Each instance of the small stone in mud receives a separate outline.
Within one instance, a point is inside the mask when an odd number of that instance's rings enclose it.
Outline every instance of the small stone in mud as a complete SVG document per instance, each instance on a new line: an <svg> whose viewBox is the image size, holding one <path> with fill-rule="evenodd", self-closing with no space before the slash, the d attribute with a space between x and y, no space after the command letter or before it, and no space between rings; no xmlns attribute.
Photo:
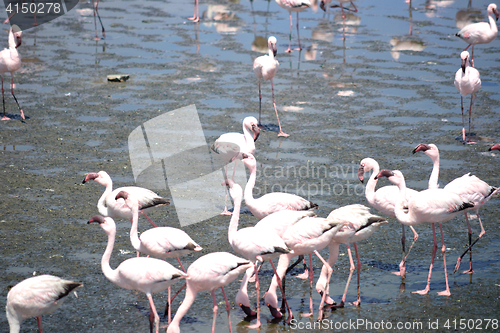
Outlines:
<svg viewBox="0 0 500 333"><path fill-rule="evenodd" d="M109 75L107 76L107 80L111 82L124 82L128 80L130 76L126 74L123 75L119 74L115 74L113 75Z"/></svg>

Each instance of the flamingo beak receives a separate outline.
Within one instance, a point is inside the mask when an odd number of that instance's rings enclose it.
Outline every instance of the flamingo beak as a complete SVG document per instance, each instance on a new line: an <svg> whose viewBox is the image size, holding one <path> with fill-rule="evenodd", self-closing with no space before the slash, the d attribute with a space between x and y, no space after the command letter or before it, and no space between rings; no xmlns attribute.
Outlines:
<svg viewBox="0 0 500 333"><path fill-rule="evenodd" d="M269 305L267 305L271 313L271 314L274 318L278 318L279 319L283 317L282 313L279 311L274 307L268 304Z"/></svg>
<svg viewBox="0 0 500 333"><path fill-rule="evenodd" d="M364 183L364 167L362 164L358 169L357 173L358 179L362 182L360 183Z"/></svg>
<svg viewBox="0 0 500 333"><path fill-rule="evenodd" d="M395 175L394 174L391 170L384 169L379 172L379 173L375 178L376 180L382 177L387 177L387 178Z"/></svg>
<svg viewBox="0 0 500 333"><path fill-rule="evenodd" d="M496 9L494 9L493 12L495 15L497 21L498 21L500 14L498 10Z"/></svg>
<svg viewBox="0 0 500 333"><path fill-rule="evenodd" d="M21 46L22 42L22 39L21 34L17 34L16 37L17 37L16 40L17 40L16 44L16 48L19 48L17 47Z"/></svg>
<svg viewBox="0 0 500 333"><path fill-rule="evenodd" d="M500 150L500 144L496 144L494 145L487 150L489 151L496 150Z"/></svg>
<svg viewBox="0 0 500 333"><path fill-rule="evenodd" d="M428 145L424 144L420 144L418 145L413 149L412 153L415 154L416 152L429 150L431 148Z"/></svg>
<svg viewBox="0 0 500 333"><path fill-rule="evenodd" d="M277 48L276 44L273 44L272 47L272 49L274 57L276 57L277 53Z"/></svg>
<svg viewBox="0 0 500 333"><path fill-rule="evenodd" d="M247 316L253 317L257 315L258 314L249 307L242 304L240 304L241 309L242 309Z"/></svg>
<svg viewBox="0 0 500 333"><path fill-rule="evenodd" d="M104 217L100 216L101 215L97 215L93 217L86 223L88 224L93 223L97 223L101 224L105 222Z"/></svg>
<svg viewBox="0 0 500 333"><path fill-rule="evenodd" d="M320 2L320 7L322 10L326 12L325 2L323 1Z"/></svg>
<svg viewBox="0 0 500 333"><path fill-rule="evenodd" d="M258 125L253 124L255 125L252 125L252 129L254 134L254 142L257 141L258 138L260 134L260 130L258 126Z"/></svg>
<svg viewBox="0 0 500 333"><path fill-rule="evenodd" d="M94 180L100 176L96 173L91 173L87 174L87 175L82 182L82 184L84 184L89 181L92 180Z"/></svg>
<svg viewBox="0 0 500 333"><path fill-rule="evenodd" d="M465 72L466 66L468 61L468 57L464 58L466 59L462 59L461 63L461 67L464 74Z"/></svg>

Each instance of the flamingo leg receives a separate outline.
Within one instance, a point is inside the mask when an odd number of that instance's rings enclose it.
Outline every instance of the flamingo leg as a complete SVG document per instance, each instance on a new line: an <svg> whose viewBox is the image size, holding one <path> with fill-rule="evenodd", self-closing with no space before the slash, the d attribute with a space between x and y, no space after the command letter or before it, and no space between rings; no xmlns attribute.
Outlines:
<svg viewBox="0 0 500 333"><path fill-rule="evenodd" d="M293 12L289 11L290 19L290 27L289 42L289 46L287 50L284 52L290 53L292 52L291 45L292 34L293 26L292 17L292 13Z"/></svg>
<svg viewBox="0 0 500 333"><path fill-rule="evenodd" d="M142 213L146 218L154 227L158 227L148 216L148 215L143 212Z"/></svg>
<svg viewBox="0 0 500 333"><path fill-rule="evenodd" d="M214 290L212 290L212 295L214 307L213 308L213 318L212 333L216 333L215 332L216 317L218 310L218 306L216 301L215 294Z"/></svg>
<svg viewBox="0 0 500 333"><path fill-rule="evenodd" d="M471 94L471 99L469 111L469 131L467 141L466 143L469 144L471 144L476 143L470 140L471 128L471 113L473 102L473 98L474 94Z"/></svg>
<svg viewBox="0 0 500 333"><path fill-rule="evenodd" d="M299 46L297 50L302 50L302 49L300 41L299 25L299 12L297 12L297 23L296 23L298 38L298 42Z"/></svg>
<svg viewBox="0 0 500 333"><path fill-rule="evenodd" d="M258 272L260 268L261 267L257 268L257 263L255 263L254 266L255 281L257 306L257 320L255 324L247 326L248 328L252 329L256 329L260 327L261 326L260 317L260 284L258 276Z"/></svg>
<svg viewBox="0 0 500 333"><path fill-rule="evenodd" d="M228 211L227 206L227 194L228 190L226 187L225 192L225 206L223 212L221 212L221 215L231 215L231 212ZM226 164L225 174L225 178L226 180L228 179L227 174L228 165L229 163ZM233 181L234 179L234 174L235 170L234 168L233 175ZM235 169L236 167L236 161L238 160L235 160Z"/></svg>
<svg viewBox="0 0 500 333"><path fill-rule="evenodd" d="M457 263L454 270L454 273L458 270L461 262L461 260L465 254L469 251L471 252L470 259L470 266L469 270L461 272L467 274L471 274L474 272L472 268L472 248L482 237L485 233L484 227L483 227L478 211L477 214L481 229L481 231L478 237L475 241L471 243L471 231L469 234L469 246L464 252L457 260Z"/></svg>
<svg viewBox="0 0 500 333"><path fill-rule="evenodd" d="M349 275L345 288L342 299L340 303L341 304L334 305L334 307L344 307L345 303L346 296L350 283L355 267L351 252L350 247L351 246L347 245L347 249L350 263L350 271Z"/></svg>
<svg viewBox="0 0 500 333"><path fill-rule="evenodd" d="M154 317L154 323L156 331L156 333L159 333L159 326L160 320L155 307L151 294L147 294L148 299L150 303L150 305L151 311ZM152 318L150 316L150 322Z"/></svg>
<svg viewBox="0 0 500 333"><path fill-rule="evenodd" d="M229 329L230 333L232 333L231 323L230 316L230 305L225 293L225 292L222 286L221 285L221 289L226 303L226 309L228 316L228 321ZM214 332L215 325L214 326L213 328L213 332L211 333L215 333ZM215 324L215 320L214 318L214 323Z"/></svg>
<svg viewBox="0 0 500 333"><path fill-rule="evenodd" d="M261 79L258 80L259 94L259 113L258 126L261 127L262 127L261 122L261 102L262 98L261 89Z"/></svg>
<svg viewBox="0 0 500 333"><path fill-rule="evenodd" d="M168 304L167 302L168 306L168 325L170 325L171 321L171 288L169 285L168 290Z"/></svg>
<svg viewBox="0 0 500 333"><path fill-rule="evenodd" d="M329 284L333 270L331 267L323 258L316 249L314 252L326 267L328 271L327 281L327 285ZM326 293L325 292L322 296L322 297L319 308L318 321L322 320L323 318L324 306L326 297Z"/></svg>
<svg viewBox="0 0 500 333"><path fill-rule="evenodd" d="M287 323L291 323L289 322L294 318L293 315L293 314L287 302L285 294L281 281L281 279L278 273L277 272L273 262L271 261L273 260L269 260L270 262L276 277L276 281L277 281L279 287L282 294L282 297L286 306L287 307L289 316L288 315ZM259 299L257 299L257 302L259 302Z"/></svg>
<svg viewBox="0 0 500 333"><path fill-rule="evenodd" d="M432 223L433 235L434 244L433 249L431 262L429 270L428 278L426 288L422 290L418 291L414 291L413 293L417 293L421 295L424 295L428 293L430 289L430 283L433 266L434 261L437 249L437 244L435 230L435 225L436 224ZM444 245L444 241L443 239L443 243Z"/></svg>
<svg viewBox="0 0 500 333"><path fill-rule="evenodd" d="M279 126L279 132L278 136L288 137L290 135L285 133L282 130L279 118L275 101L274 92L274 88L273 79L271 79L272 90L272 94L273 104L277 118Z"/></svg>
<svg viewBox="0 0 500 333"><path fill-rule="evenodd" d="M311 269L310 272L309 276L310 286L310 313L307 313L301 315L304 317L308 317L313 315L313 306L312 293L313 275L313 270ZM312 256L313 255L309 254L309 261L310 267L312 268Z"/></svg>
<svg viewBox="0 0 500 333"><path fill-rule="evenodd" d="M357 299L355 302L351 303L356 306L360 306L361 301L360 300L360 275L361 263L359 258L359 254L358 252L356 243L353 243L357 260Z"/></svg>
<svg viewBox="0 0 500 333"><path fill-rule="evenodd" d="M402 234L401 241L403 256L405 253L405 243L406 239L405 234L405 227L402 223L401 227L402 225Z"/></svg>
<svg viewBox="0 0 500 333"><path fill-rule="evenodd" d="M105 35L105 30L102 21L98 12L98 6L99 0L95 0L94 9L94 13L93 11L94 17L95 32L95 36L94 40L100 40L100 38L98 38L97 32L97 28L96 15L101 25L103 38Z"/></svg>
<svg viewBox="0 0 500 333"><path fill-rule="evenodd" d="M462 133L462 138L464 143L466 143L465 132L465 120L464 111L463 102L463 98L461 95L461 103L462 119L463 124Z"/></svg>
<svg viewBox="0 0 500 333"><path fill-rule="evenodd" d="M186 287L186 283L184 283L184 285L176 292L172 298L169 297L169 301L168 299L165 309L164 314L165 317L168 314L170 314L170 311L171 303L182 290Z"/></svg>
<svg viewBox="0 0 500 333"><path fill-rule="evenodd" d="M10 118L6 116L5 111L5 99L4 95L3 80L3 76L1 76L2 92L3 108L3 118L0 120L10 120Z"/></svg>
<svg viewBox="0 0 500 333"><path fill-rule="evenodd" d="M199 22L199 0L195 0L195 4L194 8L193 17L189 17L188 19L194 22Z"/></svg>
<svg viewBox="0 0 500 333"><path fill-rule="evenodd" d="M36 317L37 322L39 331L39 333L43 333L42 323L41 316L37 316L39 317Z"/></svg>
<svg viewBox="0 0 500 333"><path fill-rule="evenodd" d="M446 290L439 292L438 291L438 295L445 296L449 296L451 295L449 287L448 279L447 274L446 257L445 253L446 249L445 245L443 232L442 227L442 223L439 223L441 236L442 240L442 250L441 248L442 253L444 268L445 281L446 285Z"/></svg>
<svg viewBox="0 0 500 333"><path fill-rule="evenodd" d="M411 250L415 243L418 239L418 235L413 226L410 226L410 228L414 235L413 241L408 251L404 257L399 265L400 272L393 272L393 274L400 276L404 279L405 278L406 268L406 262Z"/></svg>

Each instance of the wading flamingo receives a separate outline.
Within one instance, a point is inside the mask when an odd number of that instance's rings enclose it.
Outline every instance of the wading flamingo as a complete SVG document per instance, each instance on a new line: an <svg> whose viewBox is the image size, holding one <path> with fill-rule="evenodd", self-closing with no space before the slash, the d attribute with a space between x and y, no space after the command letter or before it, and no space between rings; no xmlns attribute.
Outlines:
<svg viewBox="0 0 500 333"><path fill-rule="evenodd" d="M300 43L299 24L299 12L307 8L312 6L310 0L275 0L277 4L281 7L285 9L289 12L290 20L290 26L289 45L288 49L284 52L292 52L291 46L292 32L293 27L292 12L297 12L297 21L296 25L297 29L298 41L299 46L297 50L301 50L302 48Z"/></svg>
<svg viewBox="0 0 500 333"><path fill-rule="evenodd" d="M386 177L401 190L395 209L397 219L402 223L408 225L415 225L423 223L432 223L434 245L433 247L432 256L426 288L422 290L413 292L423 295L428 293L430 289L430 283L434 260L437 249L437 245L435 229L435 223L439 223L442 241L442 252L446 285L446 290L438 293L438 295L450 296L450 293L447 274L444 237L442 229L442 223L452 219L466 209L474 207L473 204L463 199L457 194L447 190L441 189L428 189L415 193L409 200L405 202L406 183L403 174L398 170L389 171L384 169L379 172L376 178Z"/></svg>
<svg viewBox="0 0 500 333"><path fill-rule="evenodd" d="M41 316L45 314L51 314L61 306L65 299L65 297L76 289L83 286L82 283L64 279L50 275L41 275L28 278L20 282L10 289L7 296L6 315L9 323L10 333L16 333L20 332L21 323L28 318L36 316L39 332L43 332L42 325Z"/></svg>

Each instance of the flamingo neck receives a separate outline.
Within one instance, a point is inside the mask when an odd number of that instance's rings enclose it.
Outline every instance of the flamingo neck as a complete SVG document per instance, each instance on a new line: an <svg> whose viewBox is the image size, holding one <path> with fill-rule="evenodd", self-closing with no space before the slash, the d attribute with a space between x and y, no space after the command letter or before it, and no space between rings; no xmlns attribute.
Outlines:
<svg viewBox="0 0 500 333"><path fill-rule="evenodd" d="M235 298L235 301L237 305L244 305L250 307L250 303L248 295L248 282L254 271L254 266L251 266L246 270L240 285L240 287L237 294ZM274 277L273 280L274 282Z"/></svg>
<svg viewBox="0 0 500 333"><path fill-rule="evenodd" d="M375 190L377 182L375 178L377 174L378 176L379 170L380 172L379 167L378 163L372 167L372 173L367 183L365 190L365 196L368 202L372 205L374 204L375 200Z"/></svg>
<svg viewBox="0 0 500 333"><path fill-rule="evenodd" d="M187 312L194 302L197 294L190 285L188 282L187 285L185 297L181 304L177 310L175 315L172 321L168 326L167 333L175 333L180 332L179 325L180 321Z"/></svg>
<svg viewBox="0 0 500 333"><path fill-rule="evenodd" d="M111 268L110 263L110 258L114 247L116 231L116 226L112 231L108 233L108 242L104 253L101 260L101 268L104 274L108 280L118 285L118 275L116 271Z"/></svg>
<svg viewBox="0 0 500 333"><path fill-rule="evenodd" d="M493 34L494 33L496 35L498 31L498 28L496 22L496 18L495 20L493 12L489 13L488 14L490 27Z"/></svg>
<svg viewBox="0 0 500 333"><path fill-rule="evenodd" d="M243 128L243 133L245 139L246 147L240 147L240 151L242 151L246 153L254 154L255 150L255 145L253 131L251 131L248 127L244 125ZM245 151L242 150L244 149Z"/></svg>
<svg viewBox="0 0 500 333"><path fill-rule="evenodd" d="M11 307L7 304L7 309L6 314L8 321L10 329L10 333L19 333L22 320L16 313L12 311Z"/></svg>
<svg viewBox="0 0 500 333"><path fill-rule="evenodd" d="M130 239L131 243L135 250L142 252L141 245L141 241L138 235L138 202L133 204L131 209L132 211L132 222L130 232Z"/></svg>
<svg viewBox="0 0 500 333"><path fill-rule="evenodd" d="M100 184L105 186L105 190L98 201L97 207L100 214L104 216L109 216L109 208L106 203L106 200L108 196L112 193L112 181L110 180L104 184Z"/></svg>
<svg viewBox="0 0 500 333"><path fill-rule="evenodd" d="M242 200L242 196L238 195L234 200L234 207L230 222L230 224L228 230L228 239L230 244L232 245L233 238L238 230L238 226L240 214L240 209Z"/></svg>
<svg viewBox="0 0 500 333"><path fill-rule="evenodd" d="M396 185L399 189L399 197L398 197L394 207L394 212L399 222L403 224L409 225L413 224L411 219L410 217L411 211L409 206L408 208L408 212L404 212L404 208L406 201L406 192L407 188L404 180L398 184Z"/></svg>
<svg viewBox="0 0 500 333"><path fill-rule="evenodd" d="M251 205L252 207L256 199L254 199L253 194L253 189L255 185L256 181L256 165L250 165L249 168L250 174L246 185L244 191L244 198L246 205L249 206L249 210Z"/></svg>
<svg viewBox="0 0 500 333"><path fill-rule="evenodd" d="M439 173L440 163L440 159L439 154L436 156L432 157L433 164L433 168L429 179L428 186L429 189L436 189L439 187L438 184Z"/></svg>

